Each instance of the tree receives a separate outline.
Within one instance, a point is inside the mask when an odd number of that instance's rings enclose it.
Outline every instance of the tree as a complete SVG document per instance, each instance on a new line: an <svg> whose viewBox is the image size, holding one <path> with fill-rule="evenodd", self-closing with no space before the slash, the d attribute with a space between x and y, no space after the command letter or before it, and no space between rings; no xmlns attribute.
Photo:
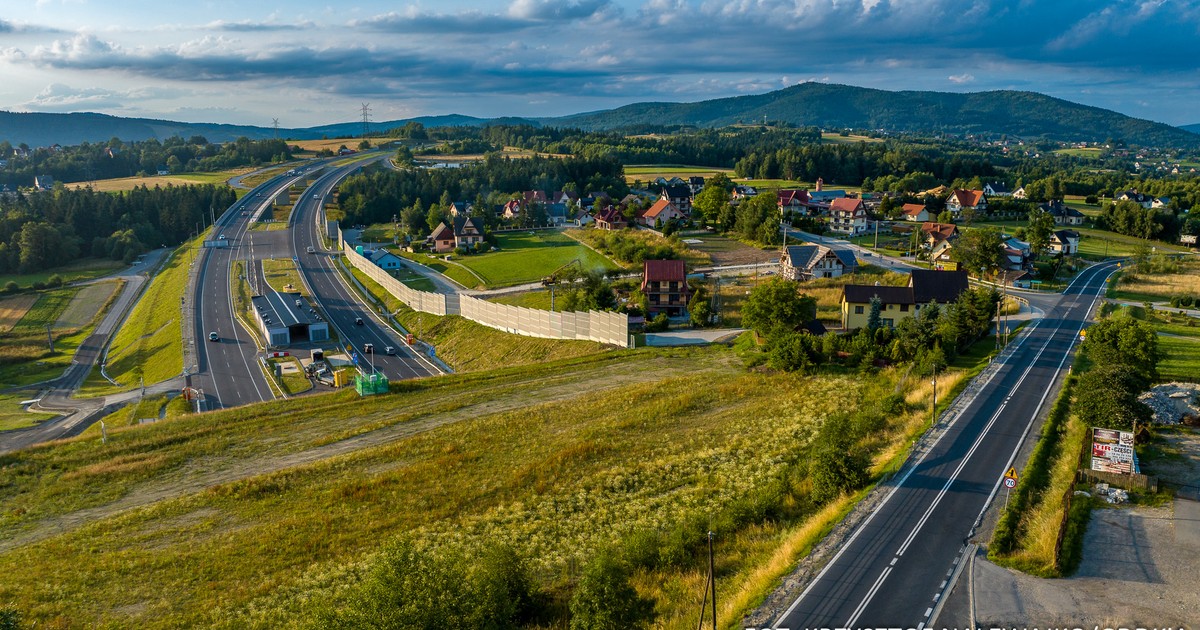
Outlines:
<svg viewBox="0 0 1200 630"><path fill-rule="evenodd" d="M1035 257L1045 251L1050 242L1050 238L1054 231L1055 224L1053 216L1042 208L1036 208L1028 214L1028 225L1025 230L1025 238L1030 245L1031 251Z"/></svg>
<svg viewBox="0 0 1200 630"><path fill-rule="evenodd" d="M1082 347L1089 357L1098 364L1121 365L1129 366L1145 379L1152 380L1157 378L1157 365L1162 356L1158 343L1158 338L1153 327L1125 314L1105 318L1088 328Z"/></svg>
<svg viewBox="0 0 1200 630"><path fill-rule="evenodd" d="M586 566L572 597L570 604L571 619L570 630L620 630L645 628L654 615L654 601L642 598L630 584L628 567L610 551L602 551Z"/></svg>
<svg viewBox="0 0 1200 630"><path fill-rule="evenodd" d="M730 192L714 178L708 181L702 191L696 195L693 201L693 207L692 218L703 228L711 218L714 222L722 216L722 212L730 202Z"/></svg>
<svg viewBox="0 0 1200 630"><path fill-rule="evenodd" d="M707 288L703 287L698 287L694 292L688 304L688 309L690 320L693 326L702 327L709 325L712 314L711 301Z"/></svg>
<svg viewBox="0 0 1200 630"><path fill-rule="evenodd" d="M969 230L963 233L950 251L951 259L960 263L960 268L972 271L985 269L989 272L993 272L1003 267L1006 261L1006 257L1002 248L1003 237L999 227L989 226Z"/></svg>
<svg viewBox="0 0 1200 630"><path fill-rule="evenodd" d="M444 223L446 220L446 216L443 209L432 203L426 215L426 224L431 231L437 227L440 223Z"/></svg>
<svg viewBox="0 0 1200 630"><path fill-rule="evenodd" d="M812 481L812 499L820 504L834 499L846 492L851 492L863 486L868 478L867 470L868 462L863 455L855 453L851 433L847 428L850 419L842 416L827 418L814 442L814 454L810 462L810 477Z"/></svg>
<svg viewBox="0 0 1200 630"><path fill-rule="evenodd" d="M878 330L882 325L881 313L882 307L882 300L876 295L871 297L869 304L869 310L867 324L867 329L871 331Z"/></svg>
<svg viewBox="0 0 1200 630"><path fill-rule="evenodd" d="M1081 376L1076 390L1076 399L1072 409L1086 425L1105 428L1131 430L1135 422L1142 424L1149 422L1153 413L1147 405L1138 400L1138 396L1147 386L1146 380L1131 366L1119 364L1103 364L1096 366Z"/></svg>
<svg viewBox="0 0 1200 630"><path fill-rule="evenodd" d="M762 335L770 337L778 333L790 331L816 317L816 302L815 298L802 294L797 283L780 277L774 277L755 288L748 297L742 308L742 322Z"/></svg>

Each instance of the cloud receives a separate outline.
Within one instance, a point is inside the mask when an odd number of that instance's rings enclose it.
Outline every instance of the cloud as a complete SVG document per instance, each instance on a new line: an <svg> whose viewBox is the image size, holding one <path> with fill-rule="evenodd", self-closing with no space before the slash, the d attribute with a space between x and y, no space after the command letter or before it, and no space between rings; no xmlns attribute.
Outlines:
<svg viewBox="0 0 1200 630"><path fill-rule="evenodd" d="M957 84L964 84L973 82L975 78L972 74L966 73L955 75L951 75L947 77L950 82Z"/></svg>
<svg viewBox="0 0 1200 630"><path fill-rule="evenodd" d="M216 20L202 27L209 30L228 32L269 32L314 30L317 26L314 22L308 21L287 24L283 23L240 21L233 22L221 20Z"/></svg>
<svg viewBox="0 0 1200 630"><path fill-rule="evenodd" d="M21 23L0 19L0 34L48 33L61 33L65 31L59 29L46 26Z"/></svg>

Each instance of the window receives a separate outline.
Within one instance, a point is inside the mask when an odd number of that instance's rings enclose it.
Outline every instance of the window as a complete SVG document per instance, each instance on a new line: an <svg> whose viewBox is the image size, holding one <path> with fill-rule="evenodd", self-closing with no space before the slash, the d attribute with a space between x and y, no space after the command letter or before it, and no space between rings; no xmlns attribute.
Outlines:
<svg viewBox="0 0 1200 630"><path fill-rule="evenodd" d="M900 311L903 312L908 312L909 310L909 305L907 304L904 304L900 305Z"/></svg>
<svg viewBox="0 0 1200 630"><path fill-rule="evenodd" d="M860 305L857 305L853 308L855 308L855 314L863 314L864 312L864 306Z"/></svg>

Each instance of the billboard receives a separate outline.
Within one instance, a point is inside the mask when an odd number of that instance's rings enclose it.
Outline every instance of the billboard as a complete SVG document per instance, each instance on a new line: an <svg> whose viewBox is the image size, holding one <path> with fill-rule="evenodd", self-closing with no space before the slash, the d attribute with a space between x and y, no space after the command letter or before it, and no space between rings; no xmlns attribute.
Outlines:
<svg viewBox="0 0 1200 630"><path fill-rule="evenodd" d="M1128 474L1133 473L1135 469L1134 436L1129 432L1093 427L1091 470Z"/></svg>

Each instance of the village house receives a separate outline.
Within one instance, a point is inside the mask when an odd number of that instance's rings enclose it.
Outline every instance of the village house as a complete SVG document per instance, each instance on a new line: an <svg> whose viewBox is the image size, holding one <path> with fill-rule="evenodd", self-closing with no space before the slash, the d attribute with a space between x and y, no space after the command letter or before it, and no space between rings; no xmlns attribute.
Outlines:
<svg viewBox="0 0 1200 630"><path fill-rule="evenodd" d="M795 281L805 281L817 278L835 278L854 271L857 267L857 260L852 252L845 250L834 250L821 245L793 245L785 248L780 257L780 276Z"/></svg>
<svg viewBox="0 0 1200 630"><path fill-rule="evenodd" d="M916 222L927 222L931 219L928 210L924 204L910 203L903 204L901 213L905 221Z"/></svg>
<svg viewBox="0 0 1200 630"><path fill-rule="evenodd" d="M1085 215L1075 209L1068 206L1060 200L1051 200L1050 202L1039 205L1039 209L1043 210L1050 214L1054 219L1055 224L1060 225L1078 226L1083 224L1085 220Z"/></svg>
<svg viewBox="0 0 1200 630"><path fill-rule="evenodd" d="M643 279L640 289L647 299L648 309L647 317L652 317L665 312L669 318L685 315L688 302L692 294L687 282L684 260L645 260L644 264Z"/></svg>
<svg viewBox="0 0 1200 630"><path fill-rule="evenodd" d="M825 205L830 204L833 200L846 197L846 191L841 189L836 189L828 190L824 188L824 183L822 178L818 177L813 190L808 192L808 198L811 203L821 204Z"/></svg>
<svg viewBox="0 0 1200 630"><path fill-rule="evenodd" d="M808 214L809 210L809 199L807 190L789 189L782 189L777 191L777 204L780 209L782 216L788 216L792 214L804 216Z"/></svg>
<svg viewBox="0 0 1200 630"><path fill-rule="evenodd" d="M692 193L690 188L685 184L662 187L662 191L660 195L660 200L665 200L670 202L677 210L686 216L690 215L692 200Z"/></svg>
<svg viewBox="0 0 1200 630"><path fill-rule="evenodd" d="M964 210L972 210L978 213L981 213L986 210L987 206L986 196L983 190L967 190L955 189L948 198L946 203L946 207L951 213L953 217L958 218Z"/></svg>
<svg viewBox="0 0 1200 630"><path fill-rule="evenodd" d="M476 218L463 216L453 218L451 225L441 222L433 231L427 240L434 252L441 253L449 252L459 247L466 249L473 248L476 243L484 242L484 231L480 222Z"/></svg>
<svg viewBox="0 0 1200 630"><path fill-rule="evenodd" d="M1002 182L993 182L985 184L983 191L987 197L1005 197L1012 196L1013 192L1009 190L1006 184Z"/></svg>
<svg viewBox="0 0 1200 630"><path fill-rule="evenodd" d="M881 325L892 329L902 319L916 316L922 308L932 303L944 305L953 302L970 287L966 271L912 270L908 286L902 287L867 285L845 285L841 305L843 330L850 330L867 327L870 311L871 298L879 297Z"/></svg>
<svg viewBox="0 0 1200 630"><path fill-rule="evenodd" d="M1135 189L1122 192L1115 197L1115 201L1131 201L1140 205L1144 208L1148 209L1153 206L1153 197L1141 193Z"/></svg>
<svg viewBox="0 0 1200 630"><path fill-rule="evenodd" d="M379 267L385 270L393 270L401 268L401 258L384 249L380 248L372 251L365 254L366 257Z"/></svg>
<svg viewBox="0 0 1200 630"><path fill-rule="evenodd" d="M1055 254L1074 255L1078 253L1080 234L1072 230L1059 230L1052 233L1048 246L1050 252Z"/></svg>
<svg viewBox="0 0 1200 630"><path fill-rule="evenodd" d="M54 183L53 177L49 175L37 175L34 179L34 188L39 191L49 191L53 189Z"/></svg>
<svg viewBox="0 0 1200 630"><path fill-rule="evenodd" d="M628 226L628 222L620 210L612 206L608 206L596 213L594 220L597 228L608 230L617 230L622 229Z"/></svg>
<svg viewBox="0 0 1200 630"><path fill-rule="evenodd" d="M830 213L828 227L831 232L852 236L858 235L866 231L867 227L866 211L861 199L843 198L837 198L830 203Z"/></svg>
<svg viewBox="0 0 1200 630"><path fill-rule="evenodd" d="M639 216L639 222L648 227L661 227L671 220L684 220L688 217L678 209L673 203L664 199L661 199Z"/></svg>
<svg viewBox="0 0 1200 630"><path fill-rule="evenodd" d="M443 222L434 228L427 240L433 252L442 253L453 251L456 246L456 241L453 230Z"/></svg>

